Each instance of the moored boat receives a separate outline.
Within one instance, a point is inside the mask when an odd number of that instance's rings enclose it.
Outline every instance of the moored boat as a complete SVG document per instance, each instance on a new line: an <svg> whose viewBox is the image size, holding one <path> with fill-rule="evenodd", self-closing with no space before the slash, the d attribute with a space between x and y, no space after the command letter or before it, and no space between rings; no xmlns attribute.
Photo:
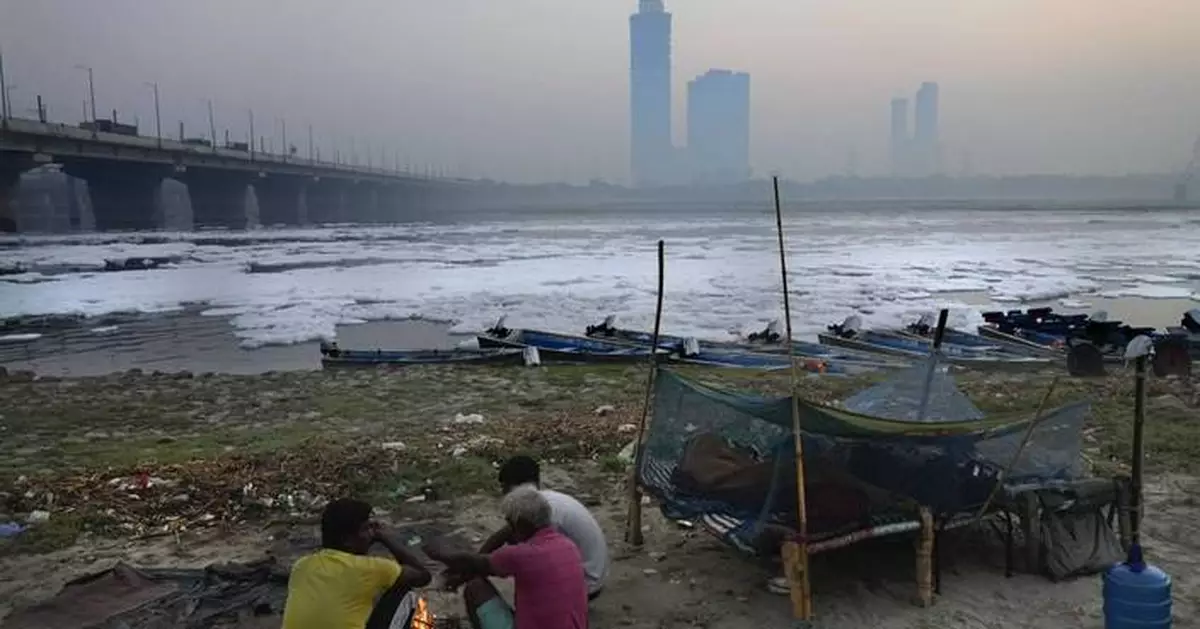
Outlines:
<svg viewBox="0 0 1200 629"><path fill-rule="evenodd" d="M323 366L335 367L348 366L371 366L382 365L407 366L444 364L519 365L524 363L523 349L501 349L403 350L388 350L378 349L372 350L340 349L335 344L327 345L323 344L321 348Z"/></svg>
<svg viewBox="0 0 1200 629"><path fill-rule="evenodd" d="M650 356L650 348L641 347L589 338L542 331L522 329L508 329L500 324L477 336L480 347L487 349L522 349L526 347L536 347L542 360L548 362L609 363L629 363L648 360ZM666 351L659 349L658 353L666 355Z"/></svg>
<svg viewBox="0 0 1200 629"><path fill-rule="evenodd" d="M908 363L897 358L885 359L876 354L841 349L804 341L792 341L792 355L810 371L819 371L816 365L824 363L824 371L835 373L905 367ZM747 353L755 355L774 355L786 366L787 349L777 334L772 334L770 330L754 334L745 342L695 340L661 333L658 338L658 348L687 355L689 342L694 342L693 352ZM586 332L589 338L597 338L647 347L653 343L653 334L649 332L618 328L613 325L613 317L609 317L602 324L588 327Z"/></svg>

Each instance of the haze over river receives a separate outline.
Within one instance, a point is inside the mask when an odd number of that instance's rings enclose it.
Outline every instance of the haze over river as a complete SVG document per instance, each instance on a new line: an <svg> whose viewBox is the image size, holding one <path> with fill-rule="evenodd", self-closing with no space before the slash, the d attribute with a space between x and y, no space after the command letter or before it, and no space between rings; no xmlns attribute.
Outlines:
<svg viewBox="0 0 1200 629"><path fill-rule="evenodd" d="M86 349L89 335L137 343L145 318L103 318L114 313L175 313L171 330L156 333L177 339L178 368L187 368L187 338L219 335L232 353L258 355L237 350L333 339L340 327L372 321L416 318L448 322L450 333L475 333L507 314L508 325L576 333L614 313L624 327L650 328L654 314L657 240L667 242L664 331L718 340L761 327L782 313L773 213L765 207L724 212L520 213L455 223L222 232L29 236L0 238L0 307L0 319L36 315L77 314L91 316L58 342L58 352ZM799 334L809 336L857 311L868 325L896 325L937 307L953 306L952 324L971 325L983 310L1047 303L1063 310L1107 309L1112 317L1146 325L1175 325L1183 311L1200 303L1200 211L1088 207L992 207L985 204L939 204L936 210L910 204L829 202L785 213L794 323ZM27 363L56 331L22 325L0 331L0 364ZM146 270L104 271L106 261L155 260L159 266ZM422 344L381 338L376 343ZM356 344L374 341L357 335Z"/></svg>

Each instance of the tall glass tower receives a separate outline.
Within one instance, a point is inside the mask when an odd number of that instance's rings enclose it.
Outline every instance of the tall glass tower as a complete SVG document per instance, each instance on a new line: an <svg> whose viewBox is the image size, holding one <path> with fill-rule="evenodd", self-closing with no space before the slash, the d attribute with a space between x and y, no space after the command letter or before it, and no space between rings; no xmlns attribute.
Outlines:
<svg viewBox="0 0 1200 629"><path fill-rule="evenodd" d="M631 173L634 185L650 185L667 182L672 171L674 156L671 127L671 43L672 17L666 11L662 0L639 0L639 11L630 17L631 66L630 83L631 107Z"/></svg>

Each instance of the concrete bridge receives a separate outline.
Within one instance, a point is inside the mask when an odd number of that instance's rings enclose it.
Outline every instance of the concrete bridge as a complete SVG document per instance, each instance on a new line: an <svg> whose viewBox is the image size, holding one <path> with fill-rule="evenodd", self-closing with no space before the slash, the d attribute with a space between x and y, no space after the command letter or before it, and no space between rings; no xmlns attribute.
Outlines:
<svg viewBox="0 0 1200 629"><path fill-rule="evenodd" d="M58 164L67 175L86 181L97 230L142 230L162 227L160 195L163 181L172 178L187 185L195 227L246 228L249 219L246 207L247 188L252 185L259 205L259 222L265 225L340 222L386 222L427 218L467 197L474 186L470 181L423 177L393 169L347 165L289 155L265 154L243 144L221 147L196 142L122 134L25 119L8 118L0 129L0 232L17 230L12 202L21 173L46 164Z"/></svg>

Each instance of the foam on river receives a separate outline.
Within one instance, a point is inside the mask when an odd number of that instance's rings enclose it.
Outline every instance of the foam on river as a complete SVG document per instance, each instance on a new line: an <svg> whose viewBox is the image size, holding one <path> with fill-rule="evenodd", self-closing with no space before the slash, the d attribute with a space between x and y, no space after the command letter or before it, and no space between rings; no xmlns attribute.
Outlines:
<svg viewBox="0 0 1200 629"><path fill-rule="evenodd" d="M246 348L330 338L338 324L394 318L419 317L452 321L456 331L476 331L506 314L510 325L574 332L613 313L628 327L649 327L654 312L656 240L667 240L665 328L679 334L721 338L781 316L774 228L769 212L759 210L694 217L673 213L613 217L535 218L519 222L275 230L234 233L177 233L0 238L0 268L21 268L25 273L0 277L0 317L74 313L92 316L121 311L157 312L203 303L207 315L228 316ZM871 325L891 325L942 304L955 306L953 324L976 322L979 308L959 301L964 293L982 294L998 308L1034 301L1086 303L1088 296L1196 298L1200 289L1200 229L1181 229L1185 215L1168 211L1138 214L1135 221L1113 211L934 211L918 213L836 211L796 214L786 218L794 318L798 333L810 335L856 311ZM151 270L103 271L105 259L170 258L173 263Z"/></svg>

